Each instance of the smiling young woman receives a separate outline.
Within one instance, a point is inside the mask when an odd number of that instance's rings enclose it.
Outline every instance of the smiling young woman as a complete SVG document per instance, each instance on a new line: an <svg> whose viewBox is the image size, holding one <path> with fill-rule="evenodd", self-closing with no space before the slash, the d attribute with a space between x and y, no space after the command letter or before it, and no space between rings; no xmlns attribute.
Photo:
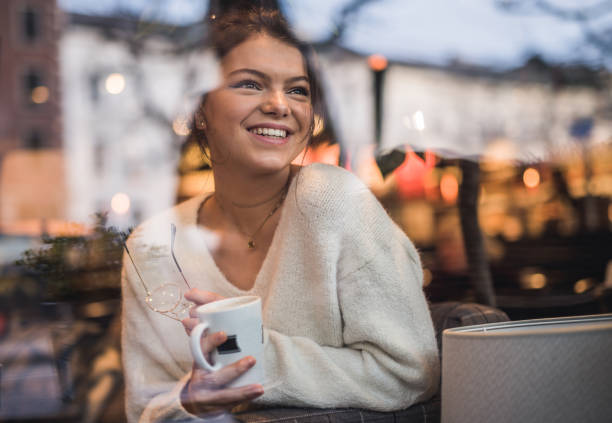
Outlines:
<svg viewBox="0 0 612 423"><path fill-rule="evenodd" d="M296 48L265 34L252 36L234 48L224 58L221 64L223 80L220 87L209 93L198 115L197 123L205 133L215 169L215 177L227 177L219 172L231 172L229 179L234 179L237 173L243 174L255 186L259 181L250 179L265 177L277 172L287 171L289 165L304 148L308 140L313 118L313 109L310 97L310 85L301 51Z"/></svg>
<svg viewBox="0 0 612 423"><path fill-rule="evenodd" d="M221 61L222 82L218 88L208 93L196 114L196 124L203 133L210 153L216 189L200 206L197 223L218 234L218 245L211 253L217 265L228 280L241 289L250 289L265 257L280 216L279 210L285 197L290 181L296 170L290 164L306 146L313 118L309 81L303 56L297 48L266 34L255 34L231 49Z"/></svg>
<svg viewBox="0 0 612 423"><path fill-rule="evenodd" d="M295 39L278 13L262 10L232 12L213 21L212 40L221 64L221 84L204 96L195 113L192 134L210 154L216 191L199 195L140 225L128 242L141 267L141 274L151 283L161 282L166 272L159 253L169 249L162 232L172 223L176 226L176 252L191 287L184 297L198 305L228 297L258 295L262 300L265 370L275 386L250 385L226 389L226 385L253 367L254 359L248 356L213 373L194 367L187 340L179 324L152 311L143 304L143 289L130 265L123 268L123 349L127 391L126 401L129 421L166 421L213 415L255 402L260 406L354 407L378 410L397 410L426 399L436 392L439 375L439 364L433 328L422 287L423 276L418 255L412 243L392 221L370 191L355 176L340 168L318 164L302 167L291 164L312 139L313 118L320 104L316 80L305 46ZM226 341L226 335L219 332L203 336L203 353L209 353ZM197 322L193 314L181 322L188 334Z"/></svg>

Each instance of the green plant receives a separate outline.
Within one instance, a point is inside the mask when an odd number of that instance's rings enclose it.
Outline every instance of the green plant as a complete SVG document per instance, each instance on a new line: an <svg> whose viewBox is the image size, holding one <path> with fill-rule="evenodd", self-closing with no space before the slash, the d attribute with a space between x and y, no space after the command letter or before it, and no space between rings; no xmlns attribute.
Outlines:
<svg viewBox="0 0 612 423"><path fill-rule="evenodd" d="M16 263L26 273L31 275L40 281L40 288L44 293L42 297L49 301L76 299L82 297L85 293L103 290L120 290L120 273L123 250L122 246L127 234L111 226L107 226L107 214L97 212L93 229L88 235L69 237L65 236L51 237L43 237L43 247L25 251Z"/></svg>

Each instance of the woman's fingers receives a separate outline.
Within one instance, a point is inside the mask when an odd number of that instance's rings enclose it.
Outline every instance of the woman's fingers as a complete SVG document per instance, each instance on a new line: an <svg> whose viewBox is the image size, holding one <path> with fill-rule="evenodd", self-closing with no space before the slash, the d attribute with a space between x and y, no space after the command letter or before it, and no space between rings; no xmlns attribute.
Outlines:
<svg viewBox="0 0 612 423"><path fill-rule="evenodd" d="M181 321L188 336L189 335L190 335L193 329L199 322L200 321L196 318L186 318Z"/></svg>
<svg viewBox="0 0 612 423"><path fill-rule="evenodd" d="M262 395L264 391L262 385L249 385L242 387L202 391L195 393L194 398L197 402L207 404L215 404L216 407L226 407L230 405L234 406L243 402L252 400Z"/></svg>
<svg viewBox="0 0 612 423"><path fill-rule="evenodd" d="M198 382L210 389L219 389L229 384L254 366L256 361L253 357L249 356L229 365L225 366L221 369L217 371L209 373L196 373L197 375Z"/></svg>
<svg viewBox="0 0 612 423"><path fill-rule="evenodd" d="M200 290L196 288L192 288L184 294L185 299L194 303L194 306L190 307L189 312L189 318L197 318L197 313L196 309L201 305L215 301L225 298L212 292Z"/></svg>
<svg viewBox="0 0 612 423"><path fill-rule="evenodd" d="M255 365L256 361L252 356L248 356L230 365L224 367L220 370L214 373L215 376L220 387L226 385L230 383L246 372L250 369Z"/></svg>
<svg viewBox="0 0 612 423"><path fill-rule="evenodd" d="M219 300L225 298L213 292L205 291L195 288L193 288L188 291L184 295L186 299L190 301L195 303L196 305L200 305Z"/></svg>
<svg viewBox="0 0 612 423"><path fill-rule="evenodd" d="M262 385L251 385L235 388L224 388L226 389L212 388L212 389L192 378L187 387L186 396L183 403L190 412L204 416L208 414L218 413L229 410L240 404L250 401L262 395L264 391Z"/></svg>
<svg viewBox="0 0 612 423"><path fill-rule="evenodd" d="M201 343L202 352L207 355L213 352L216 348L224 343L227 339L227 335L223 332L216 332L212 334L207 334L201 338L200 345Z"/></svg>

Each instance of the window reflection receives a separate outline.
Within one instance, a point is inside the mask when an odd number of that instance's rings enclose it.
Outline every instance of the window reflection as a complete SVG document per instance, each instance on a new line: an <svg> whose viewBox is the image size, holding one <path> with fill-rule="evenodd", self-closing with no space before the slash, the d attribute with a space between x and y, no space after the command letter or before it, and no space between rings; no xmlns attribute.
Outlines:
<svg viewBox="0 0 612 423"><path fill-rule="evenodd" d="M209 160L197 145L186 140L190 133L193 101L215 83L216 64L201 38L201 20L194 24L144 22L139 16L89 15L59 9L55 1L29 2L6 0L15 28L3 15L0 27L2 70L0 111L0 362L2 366L0 418L10 419L67 416L123 419L118 325L120 302L119 284L122 232L180 201L214 188ZM448 62L429 64L404 56L368 64L370 53L337 43L316 46L330 97L330 118L317 117L315 133L326 141L299 156L295 163L323 162L342 166L358 174L379 198L391 216L419 247L426 270L426 290L431 301L475 300L460 213L463 177L460 159L479 160L478 221L500 307L516 318L607 312L611 311L612 129L609 65L555 63L537 55L507 69L467 64L459 57ZM376 139L374 71L385 70L379 140ZM549 298L568 298L567 304L547 306ZM380 158L395 150L392 165Z"/></svg>

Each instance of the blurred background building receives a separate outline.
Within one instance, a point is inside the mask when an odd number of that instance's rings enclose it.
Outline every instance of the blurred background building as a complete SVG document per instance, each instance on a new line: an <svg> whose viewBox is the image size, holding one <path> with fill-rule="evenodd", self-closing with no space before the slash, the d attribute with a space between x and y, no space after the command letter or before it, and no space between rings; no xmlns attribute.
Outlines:
<svg viewBox="0 0 612 423"><path fill-rule="evenodd" d="M62 29L61 12L57 9L55 1L37 0L28 1L16 0L8 0L2 3L3 12L0 16L0 35L2 42L1 59L0 63L2 72L0 106L0 153L4 154L9 151L18 148L36 149L45 148L62 148L61 105L61 92L59 66L59 42Z"/></svg>
<svg viewBox="0 0 612 423"><path fill-rule="evenodd" d="M372 2L345 1L321 11L333 16L331 29L304 26L304 5L277 3L295 25L297 31L314 42L329 114L318 119L318 130L328 143L298 159L302 163L317 160L341 165L356 173L367 183L410 237L421 247L431 268L457 275L466 270L458 204L464 175L461 160L478 160L481 175L478 217L491 258L502 260L510 243L552 235L569 238L581 234L611 230L612 171L611 167L612 111L609 63L595 52L605 51L604 39L588 44L598 33L591 32L582 52L555 47L538 35L545 24L554 29L562 42L577 45L579 23L563 21L556 9L546 10L538 23L521 19L522 2L484 2L471 8L486 14L488 24L508 27L508 22L519 22L533 34L533 40L516 35L498 48L506 52L498 53L464 28L459 16L451 22L446 14L428 15L428 9L418 11L439 23L455 37L448 54L428 36L418 46L413 31L428 32L413 19L414 31L390 26L388 31L405 36L406 44L394 45L381 34L378 44L362 36L375 29L376 20L392 19ZM213 189L210 167L197 146L186 143L192 112L199 97L217 83L217 64L205 41L207 18L217 3L187 2L179 7L160 2L145 7L136 3L101 2L97 5L71 0L61 2L14 0L3 3L2 90L0 128L2 163L0 207L2 233L13 236L5 239L6 261L18 257L23 244L12 244L16 236L28 243L42 234L77 234L90 232L96 213L108 213L106 223L125 229L195 193ZM388 3L400 15L414 16L415 10ZM374 22L362 21L370 11ZM393 157L393 165L384 164L384 158Z"/></svg>
<svg viewBox="0 0 612 423"><path fill-rule="evenodd" d="M0 70L2 77L0 82L0 170L2 174L0 198L0 224L3 230L11 231L11 226L20 225L22 231L40 233L40 219L66 219L65 179L63 173L64 162L61 152L63 136L62 129L61 88L59 66L59 43L62 26L61 15L54 1L22 1L10 0L3 3L3 12L0 16ZM47 176L40 178L32 175L33 169ZM29 187L27 191L22 188Z"/></svg>
<svg viewBox="0 0 612 423"><path fill-rule="evenodd" d="M492 257L504 258L504 243L537 238L552 232L566 238L585 231L609 231L611 219L612 171L609 164L612 133L611 77L605 60L559 52L534 36L530 55L518 55L521 36L507 42L505 59L472 40L474 52L465 49L464 33L459 33L451 55L437 54L429 38L423 38L424 49L417 45L411 31L388 29L406 37L406 45L393 47L382 35L378 48L390 57L377 53L355 28L364 27L363 16L376 2L343 2L330 11L335 27L323 31L303 26L301 5L279 3L300 34L312 38L326 94L328 115L319 119L318 129L329 143L299 159L302 164L314 160L339 164L358 174L384 203L395 220L422 249L433 268L448 268L454 275L465 269L457 203L463 176L459 160L479 160L481 173L479 223L487 239L501 238L501 242L487 242ZM205 44L206 19L217 3L189 2L175 9L162 2L145 7L132 3L102 2L97 6L72 0L61 1L12 1L4 2L2 64L3 68L0 131L2 139L1 226L4 233L21 236L87 233L97 212L107 212L107 223L125 229L195 193L213 189L209 165L197 146L186 144L192 112L199 96L217 83L217 63ZM508 22L522 5L486 1L479 7L495 22ZM555 16L550 10L541 23L528 23L534 35ZM381 156L396 150L392 167L381 166ZM438 15L450 33L462 24ZM563 40L571 30L555 27ZM459 248L450 249L445 245L454 238ZM394 5L399 14L412 10ZM446 259L445 250L458 252ZM19 247L6 257L19 255Z"/></svg>

